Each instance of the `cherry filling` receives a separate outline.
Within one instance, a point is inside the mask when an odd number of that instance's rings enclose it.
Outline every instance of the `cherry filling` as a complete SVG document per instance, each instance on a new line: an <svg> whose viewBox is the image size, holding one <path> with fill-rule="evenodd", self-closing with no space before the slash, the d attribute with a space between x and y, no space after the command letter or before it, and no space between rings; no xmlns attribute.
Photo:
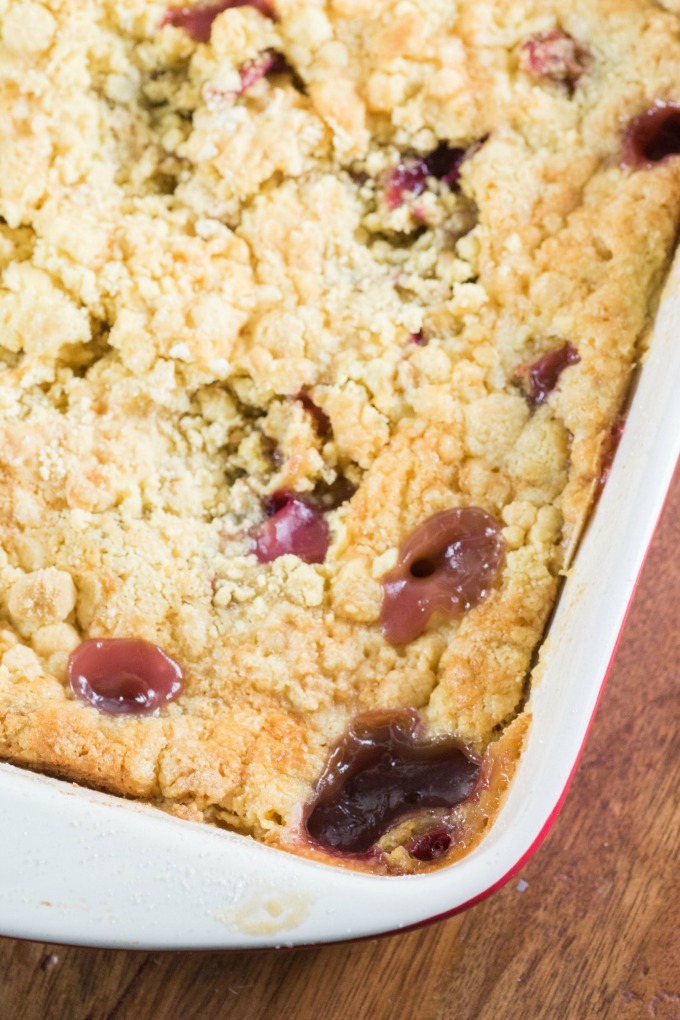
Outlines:
<svg viewBox="0 0 680 1020"><path fill-rule="evenodd" d="M241 83L237 94L243 94L258 82L269 74L280 73L288 69L288 64L283 54L273 50L265 50L246 62L239 69Z"/></svg>
<svg viewBox="0 0 680 1020"><path fill-rule="evenodd" d="M604 446L599 477L597 483L597 496L599 497L610 475L614 459L625 430L625 418L618 418L610 428Z"/></svg>
<svg viewBox="0 0 680 1020"><path fill-rule="evenodd" d="M636 169L649 169L680 154L680 104L660 102L631 121L624 140L622 159L622 165Z"/></svg>
<svg viewBox="0 0 680 1020"><path fill-rule="evenodd" d="M423 862L429 862L443 856L448 850L452 841L452 836L448 829L442 827L434 831L421 834L405 844L405 849L414 857Z"/></svg>
<svg viewBox="0 0 680 1020"><path fill-rule="evenodd" d="M499 523L482 509L471 507L440 511L417 527L402 546L397 566L383 578L382 628L385 638L394 645L410 642L423 633L433 613L439 611L452 618L460 617L487 597L503 566L506 546Z"/></svg>
<svg viewBox="0 0 680 1020"><path fill-rule="evenodd" d="M109 714L149 714L181 695L183 679L180 667L158 646L140 639L90 639L82 643L71 653L68 663L68 679L72 690L78 698Z"/></svg>
<svg viewBox="0 0 680 1020"><path fill-rule="evenodd" d="M561 347L548 353L533 363L519 367L515 373L523 388L528 402L532 407L536 407L544 403L555 388L563 371L569 366L579 363L581 359L576 349L571 343L567 342Z"/></svg>
<svg viewBox="0 0 680 1020"><path fill-rule="evenodd" d="M305 825L311 839L326 850L351 854L365 854L398 820L432 808L452 808L472 795L479 777L482 765L461 743L451 738L428 741L423 739L418 712L412 708L367 714L355 718L331 752L308 809ZM445 852L452 839L444 829L413 839L412 855L421 860L431 860Z"/></svg>
<svg viewBox="0 0 680 1020"><path fill-rule="evenodd" d="M194 7L180 7L167 9L160 26L170 25L174 27L183 29L196 43L209 43L213 24L217 16L228 9L250 6L272 20L277 20L273 5L267 0L219 0L214 4L201 5Z"/></svg>
<svg viewBox="0 0 680 1020"><path fill-rule="evenodd" d="M312 418L316 431L320 438L325 440L330 437L332 431L330 418L313 400L307 392L304 390L298 394L297 399L305 410Z"/></svg>
<svg viewBox="0 0 680 1020"><path fill-rule="evenodd" d="M523 43L520 52L520 68L531 78L536 81L548 81L553 83L566 85L568 89L573 90L586 69L588 54L573 38L561 30L557 29L549 32L536 34Z"/></svg>
<svg viewBox="0 0 680 1020"><path fill-rule="evenodd" d="M385 202L389 209L393 210L402 205L405 200L405 195L409 193L414 196L421 194L425 189L427 174L424 161L418 161L411 164L400 164L389 171L386 176Z"/></svg>
<svg viewBox="0 0 680 1020"><path fill-rule="evenodd" d="M452 190L457 188L460 177L460 168L469 150L452 147L446 143L442 143L426 157L408 159L388 171L385 182L385 201L389 209L396 209L404 203L406 194L417 196L425 190L428 177L436 178L449 186Z"/></svg>
<svg viewBox="0 0 680 1020"><path fill-rule="evenodd" d="M321 512L306 499L288 490L279 490L268 499L265 505L266 520L258 528L255 540L255 553L259 563L267 563L287 554L291 554L310 564L323 562L330 543L329 527Z"/></svg>
<svg viewBox="0 0 680 1020"><path fill-rule="evenodd" d="M446 143L442 143L431 153L425 159L425 165L429 176L433 177L445 183L452 189L456 188L460 180L460 168L469 150L450 146Z"/></svg>

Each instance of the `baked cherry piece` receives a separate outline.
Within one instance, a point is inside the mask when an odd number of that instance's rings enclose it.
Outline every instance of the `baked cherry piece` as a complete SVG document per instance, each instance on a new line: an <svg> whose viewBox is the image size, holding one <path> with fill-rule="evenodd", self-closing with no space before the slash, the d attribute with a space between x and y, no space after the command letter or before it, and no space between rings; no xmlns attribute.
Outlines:
<svg viewBox="0 0 680 1020"><path fill-rule="evenodd" d="M567 342L562 346L548 353L533 363L519 367L515 373L524 390L526 398L532 407L536 407L544 403L556 387L562 372L570 366L579 363L581 359L576 349L571 343Z"/></svg>
<svg viewBox="0 0 680 1020"><path fill-rule="evenodd" d="M288 69L288 65L284 56L279 52L272 50L265 50L244 63L239 69L241 82L237 94L241 95L269 74L280 73Z"/></svg>
<svg viewBox="0 0 680 1020"><path fill-rule="evenodd" d="M433 177L445 183L452 189L457 189L460 177L460 168L469 150L452 147L444 142L427 156L420 158L415 157L406 159L388 172L385 179L385 203L391 211L403 204L407 194L414 196L420 195L425 189L428 177Z"/></svg>
<svg viewBox="0 0 680 1020"><path fill-rule="evenodd" d="M571 36L559 29L548 32L536 34L525 41L520 48L520 68L533 80L565 85L570 91L574 89L586 69L588 54Z"/></svg>
<svg viewBox="0 0 680 1020"><path fill-rule="evenodd" d="M69 684L78 698L109 714L151 714L180 695L183 687L182 669L159 647L145 640L109 638L86 640L70 654L67 669Z"/></svg>
<svg viewBox="0 0 680 1020"><path fill-rule="evenodd" d="M465 158L471 150L457 147L453 147L443 142L431 153L424 160L428 175L447 184L452 190L458 186L460 179L460 168Z"/></svg>
<svg viewBox="0 0 680 1020"><path fill-rule="evenodd" d="M214 4L201 5L194 7L183 7L169 8L166 12L161 23L161 27L168 25L183 29L196 43L209 43L213 24L217 16L228 9L250 6L272 20L277 20L273 5L267 0L219 0Z"/></svg>
<svg viewBox="0 0 680 1020"><path fill-rule="evenodd" d="M329 851L355 855L367 853L395 822L431 808L451 808L465 800L474 792L481 770L481 762L458 741L452 738L427 741L423 736L418 712L414 708L364 714L355 718L330 753L325 769L317 784L306 814L306 830L313 842ZM429 842L421 836L412 841L417 859L431 860L445 852L452 839L443 833L431 835Z"/></svg>
<svg viewBox="0 0 680 1020"><path fill-rule="evenodd" d="M388 208L393 210L404 204L406 194L417 196L424 191L427 178L426 168L423 160L418 160L411 163L400 163L388 172L385 179L385 201Z"/></svg>
<svg viewBox="0 0 680 1020"><path fill-rule="evenodd" d="M423 862L430 862L444 855L448 850L452 841L452 836L449 830L443 827L433 831L420 834L405 844L405 849L414 857Z"/></svg>
<svg viewBox="0 0 680 1020"><path fill-rule="evenodd" d="M297 399L304 409L312 418L317 434L324 440L330 437L332 431L330 418L313 400L307 392L304 390L298 394Z"/></svg>
<svg viewBox="0 0 680 1020"><path fill-rule="evenodd" d="M469 507L442 511L429 518L414 530L401 548L397 566L383 578L382 628L385 638L394 645L410 642L423 633L433 613L440 612L451 618L457 618L486 599L504 564L506 546L499 523L481 508Z"/></svg>
<svg viewBox="0 0 680 1020"><path fill-rule="evenodd" d="M254 550L259 563L269 563L286 554L291 554L310 564L323 562L330 543L329 527L321 512L306 499L288 490L280 490L270 496L265 505L266 520L257 529Z"/></svg>
<svg viewBox="0 0 680 1020"><path fill-rule="evenodd" d="M674 157L680 155L680 104L659 101L654 106L631 121L624 140L622 159L622 165L635 169L649 169Z"/></svg>

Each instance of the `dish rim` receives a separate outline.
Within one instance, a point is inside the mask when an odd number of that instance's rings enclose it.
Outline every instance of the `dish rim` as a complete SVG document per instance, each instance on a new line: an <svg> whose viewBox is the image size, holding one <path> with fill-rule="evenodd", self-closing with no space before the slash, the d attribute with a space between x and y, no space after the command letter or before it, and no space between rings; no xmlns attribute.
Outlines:
<svg viewBox="0 0 680 1020"><path fill-rule="evenodd" d="M510 880L540 846L558 817L590 731L680 455L680 402L675 399L673 381L680 378L680 255L670 272L621 444L609 478L587 529L543 648L545 672L532 695L533 717L528 743L505 803L493 827L471 853L453 865L425 875L390 877L368 875L288 854L233 833L169 817L156 809L0 763L0 808L14 839L0 841L0 936L75 945L148 950L273 948L350 941L412 930L470 908ZM580 620L596 631L576 635ZM593 666L590 676L579 673L578 665ZM629 550L625 559L617 551L622 545ZM570 684L559 684L566 671ZM659 433L671 438L659 444Z"/></svg>

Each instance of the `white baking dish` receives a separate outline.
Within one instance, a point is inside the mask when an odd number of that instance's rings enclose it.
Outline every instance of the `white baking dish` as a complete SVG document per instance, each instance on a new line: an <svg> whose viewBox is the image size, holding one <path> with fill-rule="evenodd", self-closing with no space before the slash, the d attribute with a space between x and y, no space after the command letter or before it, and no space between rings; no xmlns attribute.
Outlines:
<svg viewBox="0 0 680 1020"><path fill-rule="evenodd" d="M669 278L649 357L643 370L614 467L561 598L546 647L545 674L533 697L534 719L528 746L506 803L493 829L477 849L459 863L431 875L396 878L373 877L305 860L230 833L170 818L155 810L0 764L0 935L87 945L140 948L236 948L307 944L369 936L423 923L464 908L494 890L515 872L539 844L559 811L589 728L680 451L680 259Z"/></svg>

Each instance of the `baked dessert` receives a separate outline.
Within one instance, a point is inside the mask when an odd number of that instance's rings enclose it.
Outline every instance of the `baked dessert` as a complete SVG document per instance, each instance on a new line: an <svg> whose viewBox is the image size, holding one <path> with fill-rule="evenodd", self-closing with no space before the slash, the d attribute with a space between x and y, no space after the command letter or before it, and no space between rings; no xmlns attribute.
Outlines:
<svg viewBox="0 0 680 1020"><path fill-rule="evenodd" d="M6 759L155 804L181 817L229 827L284 849L386 874L425 870L458 858L477 842L497 811L526 738L537 652L557 590L610 460L631 375L642 355L680 223L680 11L677 0L229 0L180 8L153 0L4 0L0 9L0 612L0 755Z"/></svg>

